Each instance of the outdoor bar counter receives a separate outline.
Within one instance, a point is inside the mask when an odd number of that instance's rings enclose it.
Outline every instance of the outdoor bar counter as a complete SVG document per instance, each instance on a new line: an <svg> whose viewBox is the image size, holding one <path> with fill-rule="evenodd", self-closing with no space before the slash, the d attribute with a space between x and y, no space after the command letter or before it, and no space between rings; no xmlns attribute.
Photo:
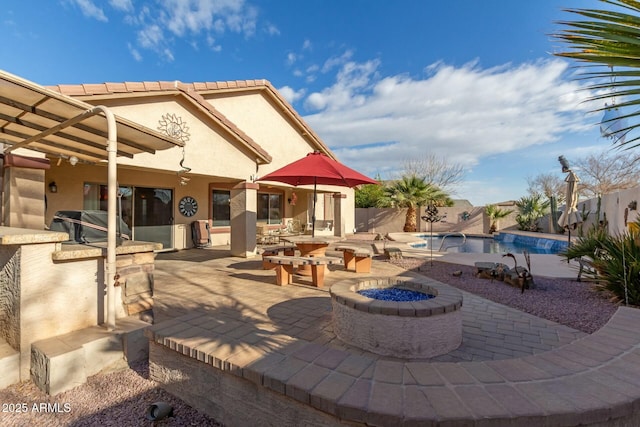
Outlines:
<svg viewBox="0 0 640 427"><path fill-rule="evenodd" d="M19 354L19 373L15 372L16 378L4 379L8 383L29 379L31 343L102 324L105 320L105 279L106 243L88 245L63 243L69 238L68 233L8 227L0 227L0 300L5 302L0 305L0 343L4 342ZM153 274L155 262L155 250L161 249L163 245L156 243L128 241L116 249L116 267L118 283L115 289L116 305L116 317L145 316L153 307Z"/></svg>
<svg viewBox="0 0 640 427"><path fill-rule="evenodd" d="M55 251L52 255L53 261L67 261L76 259L80 259L102 257L106 257L107 251L107 245L105 241L100 243L82 244L78 243L66 244L62 244L60 250ZM154 242L128 241L124 241L121 245L116 247L116 255L128 255L132 254L153 252L162 249L162 244Z"/></svg>

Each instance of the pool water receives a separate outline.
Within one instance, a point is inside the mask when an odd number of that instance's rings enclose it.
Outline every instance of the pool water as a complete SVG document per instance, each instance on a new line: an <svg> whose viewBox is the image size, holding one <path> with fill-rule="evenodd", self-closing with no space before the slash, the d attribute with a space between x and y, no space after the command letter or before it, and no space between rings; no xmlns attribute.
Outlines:
<svg viewBox="0 0 640 427"><path fill-rule="evenodd" d="M531 254L557 254L567 248L567 241L504 233L499 233L495 238L473 237L467 237L464 245L460 246L450 247L453 245L459 245L464 239L460 236L447 236L445 242L446 252L467 253L495 253L502 254L506 253L521 254L525 249ZM434 235L431 243L430 234L416 236L423 239L426 243L419 243L411 245L414 247L428 249L432 248L437 251L441 247L442 236Z"/></svg>

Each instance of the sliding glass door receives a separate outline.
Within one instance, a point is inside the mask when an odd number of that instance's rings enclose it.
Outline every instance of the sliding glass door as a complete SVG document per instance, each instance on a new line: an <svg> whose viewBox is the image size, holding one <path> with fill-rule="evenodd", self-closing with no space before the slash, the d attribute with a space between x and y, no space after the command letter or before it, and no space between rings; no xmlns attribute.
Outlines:
<svg viewBox="0 0 640 427"><path fill-rule="evenodd" d="M134 187L134 197L133 204L134 208L133 223L133 232L135 240L162 243L164 249L173 248L172 230L173 220L173 189Z"/></svg>
<svg viewBox="0 0 640 427"><path fill-rule="evenodd" d="M120 186L118 190L119 204L118 210L123 220L132 231L132 239L139 241L157 242L162 243L164 249L173 248L173 189ZM103 184L85 183L84 188L84 210L90 209L107 210L107 186Z"/></svg>

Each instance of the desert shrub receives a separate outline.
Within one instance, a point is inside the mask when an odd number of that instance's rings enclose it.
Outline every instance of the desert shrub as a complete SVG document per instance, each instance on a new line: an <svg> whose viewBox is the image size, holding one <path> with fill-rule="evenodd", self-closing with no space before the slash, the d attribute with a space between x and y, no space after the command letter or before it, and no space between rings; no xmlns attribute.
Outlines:
<svg viewBox="0 0 640 427"><path fill-rule="evenodd" d="M612 236L608 236L601 241L602 255L596 257L592 262L596 272L596 289L611 293L616 301L631 305L640 305L640 249L637 232L625 232Z"/></svg>

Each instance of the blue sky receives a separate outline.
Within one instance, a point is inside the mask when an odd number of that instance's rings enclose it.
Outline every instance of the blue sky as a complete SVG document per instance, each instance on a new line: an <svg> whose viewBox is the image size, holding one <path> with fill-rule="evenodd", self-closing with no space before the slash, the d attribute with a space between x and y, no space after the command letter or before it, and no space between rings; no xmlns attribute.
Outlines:
<svg viewBox="0 0 640 427"><path fill-rule="evenodd" d="M396 178L407 160L434 155L463 165L466 171L464 183L455 189L454 197L469 199L475 206L526 196L527 178L543 173L556 173L563 178L557 159L560 154L570 159L610 148L610 142L599 135L597 124L601 115L589 111L602 106L581 102L589 93L581 89L571 63L551 55L565 48L549 36L559 30L558 21L576 19L563 8L604 8L598 0L460 0L442 1L410 0L79 0L3 0L1 68L42 85L137 81L178 80L182 82L267 79L280 91L344 163L372 177Z"/></svg>

